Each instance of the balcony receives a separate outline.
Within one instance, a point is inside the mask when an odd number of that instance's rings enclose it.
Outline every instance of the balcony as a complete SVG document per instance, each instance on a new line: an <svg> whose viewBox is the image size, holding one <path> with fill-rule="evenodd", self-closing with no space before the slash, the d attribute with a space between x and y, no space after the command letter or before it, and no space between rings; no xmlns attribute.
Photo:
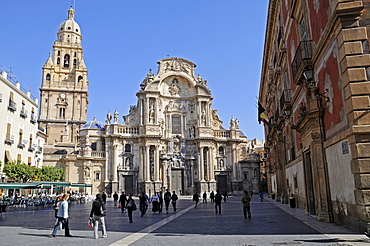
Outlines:
<svg viewBox="0 0 370 246"><path fill-rule="evenodd" d="M24 118L27 118L27 112L28 114L27 110L23 109L21 109L20 116Z"/></svg>
<svg viewBox="0 0 370 246"><path fill-rule="evenodd" d="M14 142L14 135L7 135L5 139L5 143L9 144L13 144Z"/></svg>
<svg viewBox="0 0 370 246"><path fill-rule="evenodd" d="M291 65L292 69L293 81L297 84L298 84L298 80L302 73L305 67L310 66L312 65L312 61L311 61L313 53L313 49L312 47L313 42L311 41L301 41L298 47L292 63Z"/></svg>
<svg viewBox="0 0 370 246"><path fill-rule="evenodd" d="M9 100L9 102L8 109L14 112L15 110L16 112L16 103L11 100Z"/></svg>
<svg viewBox="0 0 370 246"><path fill-rule="evenodd" d="M292 97L291 93L291 89L284 89L280 98L280 111L285 113L286 115L287 113L287 111L291 109L291 101Z"/></svg>
<svg viewBox="0 0 370 246"><path fill-rule="evenodd" d="M31 113L30 120L30 122L34 124L35 123L37 122L37 119L34 113Z"/></svg>
<svg viewBox="0 0 370 246"><path fill-rule="evenodd" d="M30 147L28 149L29 152L33 152L35 149L36 148Z"/></svg>
<svg viewBox="0 0 370 246"><path fill-rule="evenodd" d="M20 145L19 143L17 147L22 149L25 148L25 144L20 143Z"/></svg>

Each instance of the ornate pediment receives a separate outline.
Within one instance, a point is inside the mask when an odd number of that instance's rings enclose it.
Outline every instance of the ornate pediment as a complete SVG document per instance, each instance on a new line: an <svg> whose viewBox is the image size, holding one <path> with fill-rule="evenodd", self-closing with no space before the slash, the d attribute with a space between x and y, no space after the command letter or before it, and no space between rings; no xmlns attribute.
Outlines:
<svg viewBox="0 0 370 246"><path fill-rule="evenodd" d="M173 71L174 72L183 72L191 76L193 76L194 72L195 64L192 63L184 59L178 58L168 58L159 61L159 72L157 73L165 73Z"/></svg>
<svg viewBox="0 0 370 246"><path fill-rule="evenodd" d="M181 102L180 100L173 101L171 100L168 104L165 109L167 112L172 111L178 111L185 112L185 107Z"/></svg>

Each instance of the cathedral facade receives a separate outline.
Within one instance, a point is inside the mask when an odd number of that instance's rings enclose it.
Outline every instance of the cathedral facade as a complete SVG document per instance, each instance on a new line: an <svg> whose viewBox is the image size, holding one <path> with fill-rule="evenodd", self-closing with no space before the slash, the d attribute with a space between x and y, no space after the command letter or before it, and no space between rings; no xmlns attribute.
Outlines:
<svg viewBox="0 0 370 246"><path fill-rule="evenodd" d="M245 189L259 190L259 167L246 160L251 149L246 137L240 129L238 120L232 117L228 128L224 129L216 111L212 106L213 97L205 79L195 75L195 64L182 58L168 58L158 61L158 72L154 74L150 71L141 84L137 95L137 104L129 107L129 114L122 116L117 111L108 113L104 124L94 120L86 123L88 89L87 70L83 58L80 27L74 20L74 12L72 8L68 11L68 19L60 25L53 50L43 68L43 79L41 88L40 123L46 125L48 138L44 154L44 165L63 167L66 171L66 181L91 185L85 192L94 193L105 191L109 194L123 191L134 194L144 191L150 193L167 189L182 194L190 194L194 192L217 191L239 194Z"/></svg>
<svg viewBox="0 0 370 246"><path fill-rule="evenodd" d="M216 190L238 193L243 190L243 178L241 166L239 162L247 157L247 138L239 128L238 120L232 117L229 129L223 129L222 123L217 114L217 110L212 109L212 102L213 98L205 80L199 76L194 75L195 63L179 58L166 58L158 62L158 71L156 75L150 71L140 85L140 89L137 93L137 104L130 107L129 114L124 116L122 124L117 110L112 114L108 112L105 125L96 121L88 122L80 131L80 154L81 166L84 166L83 182L91 182L94 191L105 189L108 194L116 191L137 194L142 191L149 193L162 190L169 189L181 194L191 194L195 191L202 192Z"/></svg>

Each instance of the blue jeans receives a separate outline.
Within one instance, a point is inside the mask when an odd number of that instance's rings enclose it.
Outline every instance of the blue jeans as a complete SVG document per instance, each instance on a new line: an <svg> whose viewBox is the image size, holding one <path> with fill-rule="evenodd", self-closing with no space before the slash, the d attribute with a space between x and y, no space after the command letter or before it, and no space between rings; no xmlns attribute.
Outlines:
<svg viewBox="0 0 370 246"><path fill-rule="evenodd" d="M62 225L64 225L65 232L65 236L70 236L69 226L68 223L68 219L70 218L64 218L58 217L58 221L54 228L53 233L52 231L52 235L56 235L57 233L57 232Z"/></svg>

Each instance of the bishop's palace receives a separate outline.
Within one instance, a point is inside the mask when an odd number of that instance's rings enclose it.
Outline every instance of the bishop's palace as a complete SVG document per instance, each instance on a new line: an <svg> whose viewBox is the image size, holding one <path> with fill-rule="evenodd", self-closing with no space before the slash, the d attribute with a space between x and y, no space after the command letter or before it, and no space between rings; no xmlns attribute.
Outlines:
<svg viewBox="0 0 370 246"><path fill-rule="evenodd" d="M138 82L137 105L125 107L130 110L128 115L121 115L117 112L107 112L105 123L86 120L88 104L88 71L84 61L80 26L74 21L74 11L71 7L68 12L68 19L59 26L57 37L53 49L43 67L42 84L40 90L39 117L38 123L46 129L47 136L43 152L43 165L65 168L66 174L65 181L92 185L87 192L93 194L104 191L108 193L121 192L136 194L142 191L150 193L167 189L182 194L191 194L195 192L207 192L219 190L231 194L240 194L245 189L257 192L261 187L261 176L260 158L256 151L263 148L263 142L256 139L249 141L239 127L239 121L232 116L228 129L224 129L216 111L212 106L213 97L205 79L195 75L195 64L185 59L175 57L158 60L158 70L156 74L149 72L142 82Z"/></svg>

